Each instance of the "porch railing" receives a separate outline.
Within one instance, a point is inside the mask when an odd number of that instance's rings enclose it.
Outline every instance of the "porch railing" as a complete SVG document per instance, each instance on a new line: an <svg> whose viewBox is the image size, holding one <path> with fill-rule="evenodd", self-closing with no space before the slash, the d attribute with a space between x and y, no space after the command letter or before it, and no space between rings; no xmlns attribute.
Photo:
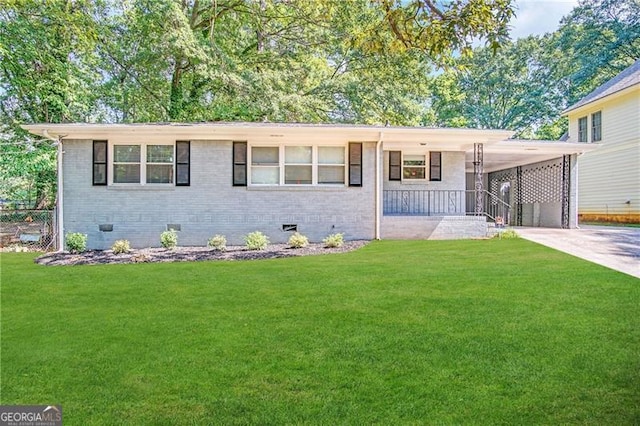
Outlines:
<svg viewBox="0 0 640 426"><path fill-rule="evenodd" d="M466 199L465 191L461 190L383 190L383 213L386 215L421 215L425 216L440 215L466 215L465 207Z"/></svg>
<svg viewBox="0 0 640 426"><path fill-rule="evenodd" d="M475 209L476 203L476 191L472 190L467 191L463 190L383 190L383 215L404 215L427 216L450 215L476 215ZM482 193L483 207L481 215L487 216L493 221L509 224L510 220L510 206L495 195L483 189Z"/></svg>
<svg viewBox="0 0 640 426"><path fill-rule="evenodd" d="M511 206L496 195L485 190L482 191L483 207L482 215L484 215L496 223L501 223L508 226L511 222ZM470 190L466 192L466 205L467 215L476 215L475 209L476 197L476 190Z"/></svg>

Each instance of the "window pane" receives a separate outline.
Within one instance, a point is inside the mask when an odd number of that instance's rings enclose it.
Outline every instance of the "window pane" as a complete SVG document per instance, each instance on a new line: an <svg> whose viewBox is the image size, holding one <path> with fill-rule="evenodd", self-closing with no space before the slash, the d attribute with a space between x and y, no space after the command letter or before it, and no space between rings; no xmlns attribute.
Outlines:
<svg viewBox="0 0 640 426"><path fill-rule="evenodd" d="M173 179L173 165L147 165L146 169L147 173L146 179L147 183L172 183Z"/></svg>
<svg viewBox="0 0 640 426"><path fill-rule="evenodd" d="M140 162L141 157L140 154L140 145L114 145L114 162Z"/></svg>
<svg viewBox="0 0 640 426"><path fill-rule="evenodd" d="M318 166L318 184L344 184L344 166Z"/></svg>
<svg viewBox="0 0 640 426"><path fill-rule="evenodd" d="M297 146L291 147L287 146L285 149L285 163L292 164L290 163L299 164L311 164L312 160L312 147L308 146Z"/></svg>
<svg viewBox="0 0 640 426"><path fill-rule="evenodd" d="M285 184L312 184L312 166L285 166Z"/></svg>
<svg viewBox="0 0 640 426"><path fill-rule="evenodd" d="M147 145L147 162L152 163L173 163L173 145Z"/></svg>
<svg viewBox="0 0 640 426"><path fill-rule="evenodd" d="M403 175L404 179L425 179L425 168L423 167L405 167L403 170Z"/></svg>
<svg viewBox="0 0 640 426"><path fill-rule="evenodd" d="M251 171L251 184L279 184L279 167L253 167Z"/></svg>
<svg viewBox="0 0 640 426"><path fill-rule="evenodd" d="M345 164L345 151L343 147L318 147L318 164Z"/></svg>
<svg viewBox="0 0 640 426"><path fill-rule="evenodd" d="M252 147L252 164L256 165L265 164L278 164L279 160L278 147Z"/></svg>
<svg viewBox="0 0 640 426"><path fill-rule="evenodd" d="M114 183L140 183L140 164L114 164Z"/></svg>
<svg viewBox="0 0 640 426"><path fill-rule="evenodd" d="M587 140L587 117L583 117L579 119L578 124L578 141L581 142L586 142Z"/></svg>
<svg viewBox="0 0 640 426"><path fill-rule="evenodd" d="M592 114L592 139L595 143L595 141L600 141L601 139L601 112L597 112L597 113Z"/></svg>
<svg viewBox="0 0 640 426"><path fill-rule="evenodd" d="M403 164L406 166L423 166L426 164L425 161L425 156L423 155L405 155L403 160Z"/></svg>

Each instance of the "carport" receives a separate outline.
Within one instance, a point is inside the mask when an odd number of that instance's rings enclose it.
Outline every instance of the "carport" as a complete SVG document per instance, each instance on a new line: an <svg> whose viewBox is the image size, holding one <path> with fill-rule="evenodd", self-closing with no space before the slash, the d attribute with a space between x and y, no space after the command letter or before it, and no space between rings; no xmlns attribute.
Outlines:
<svg viewBox="0 0 640 426"><path fill-rule="evenodd" d="M478 182L481 181L483 188L510 206L508 217L504 218L505 224L515 226L562 228L577 228L577 172L579 155L597 148L598 144L571 143L556 141L505 140L490 144L484 144L479 153L477 147L466 155L467 190L478 188Z"/></svg>

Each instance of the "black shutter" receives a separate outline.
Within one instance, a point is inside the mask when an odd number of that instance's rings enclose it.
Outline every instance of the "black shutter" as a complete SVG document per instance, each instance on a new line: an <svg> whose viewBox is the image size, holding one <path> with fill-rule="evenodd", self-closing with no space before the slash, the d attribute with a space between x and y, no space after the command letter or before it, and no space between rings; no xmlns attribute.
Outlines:
<svg viewBox="0 0 640 426"><path fill-rule="evenodd" d="M430 181L441 181L441 152L430 152Z"/></svg>
<svg viewBox="0 0 640 426"><path fill-rule="evenodd" d="M349 186L356 187L362 187L362 143L349 143Z"/></svg>
<svg viewBox="0 0 640 426"><path fill-rule="evenodd" d="M190 141L176 141L176 177L175 186L190 186Z"/></svg>
<svg viewBox="0 0 640 426"><path fill-rule="evenodd" d="M108 144L106 140L94 140L93 143L93 186L102 186L107 185L107 166Z"/></svg>
<svg viewBox="0 0 640 426"><path fill-rule="evenodd" d="M247 142L233 142L233 186L247 186Z"/></svg>
<svg viewBox="0 0 640 426"><path fill-rule="evenodd" d="M401 151L389 151L389 181L401 181Z"/></svg>

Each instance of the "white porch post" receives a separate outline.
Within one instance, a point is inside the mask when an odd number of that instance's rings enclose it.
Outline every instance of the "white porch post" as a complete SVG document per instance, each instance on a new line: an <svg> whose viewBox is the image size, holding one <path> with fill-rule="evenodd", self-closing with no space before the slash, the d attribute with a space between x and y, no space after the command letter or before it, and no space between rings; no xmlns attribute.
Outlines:
<svg viewBox="0 0 640 426"><path fill-rule="evenodd" d="M381 232L380 228L381 216L381 202L382 180L381 159L381 149L384 135L383 132L379 132L379 137L376 144L375 155L376 156L375 163L375 213L374 211L375 223L374 237L377 241L381 239Z"/></svg>

